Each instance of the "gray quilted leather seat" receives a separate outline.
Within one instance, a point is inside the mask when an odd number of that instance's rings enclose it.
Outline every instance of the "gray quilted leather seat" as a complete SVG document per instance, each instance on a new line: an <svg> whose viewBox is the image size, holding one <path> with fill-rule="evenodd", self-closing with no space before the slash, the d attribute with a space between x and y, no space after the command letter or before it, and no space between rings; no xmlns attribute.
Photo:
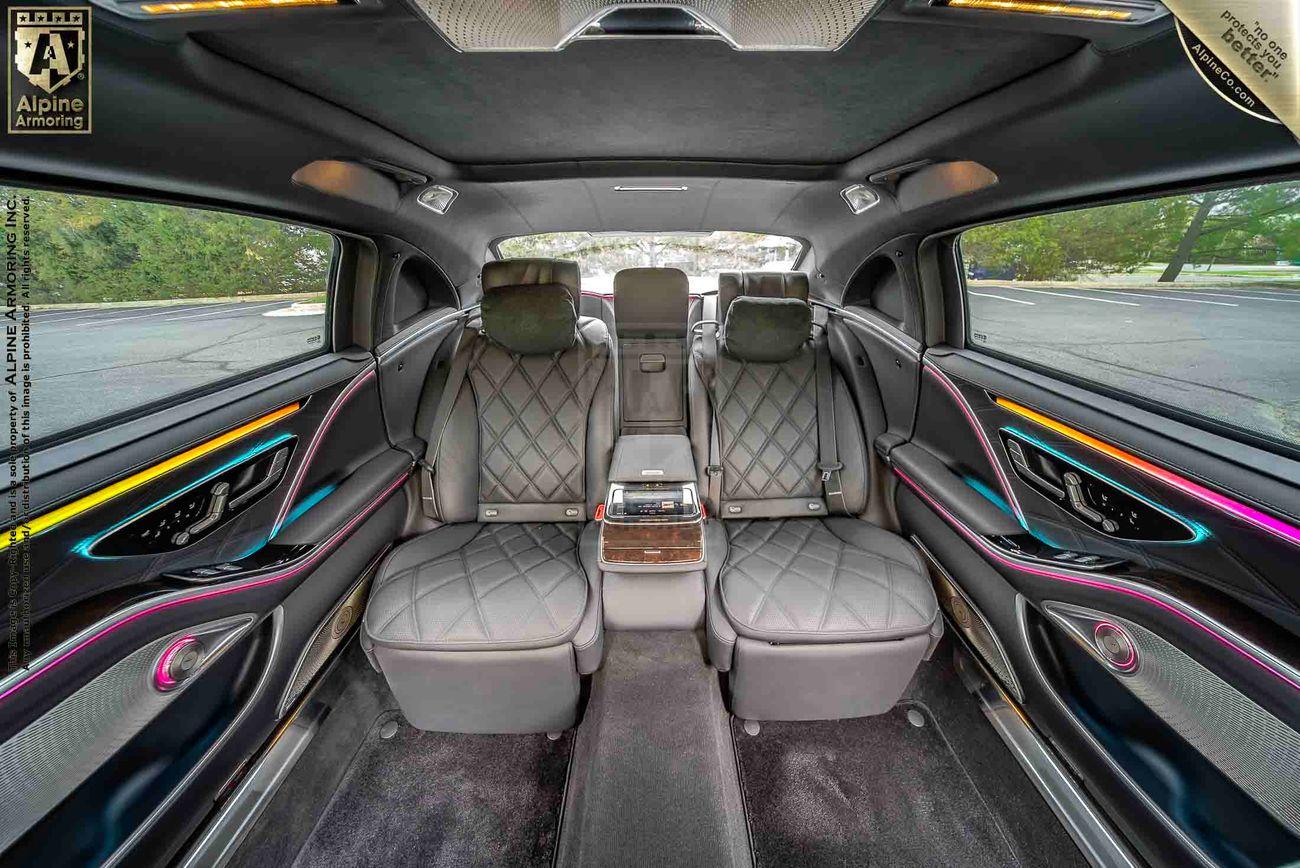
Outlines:
<svg viewBox="0 0 1300 868"><path fill-rule="evenodd" d="M825 519L784 519L725 522L729 555L719 588L724 612L739 634L768 642L834 642L887 640L927 633L935 622L935 599L918 554L899 537L855 519L834 517Z"/></svg>
<svg viewBox="0 0 1300 868"><path fill-rule="evenodd" d="M691 385L692 436L700 478L708 480L706 499L715 519L709 522L706 627L711 662L728 677L733 713L751 719L828 719L880 713L893 706L942 633L937 601L918 553L901 537L853 517L866 509L867 450L855 403L824 346L812 339L805 274L722 273L714 318L721 323L716 336L707 332L694 343ZM825 479L822 471L843 464ZM835 449L828 457L827 438Z"/></svg>
<svg viewBox="0 0 1300 868"><path fill-rule="evenodd" d="M426 515L442 525L395 548L378 570L363 621L362 641L413 725L428 730L474 732L552 732L570 726L576 717L579 677L599 667L603 642L596 532L589 521L605 490L614 437L614 373L607 330L601 321L577 317L579 278L577 264L547 260L505 260L484 266L482 319L466 326L449 372L420 408L416 424L432 444L432 473L422 480L421 497Z"/></svg>
<svg viewBox="0 0 1300 868"><path fill-rule="evenodd" d="M372 591L366 620L371 641L414 649L535 648L566 641L574 635L587 606L588 580L578 558L578 540L582 524L484 524L472 523L426 534L400 546L385 563L382 577Z"/></svg>

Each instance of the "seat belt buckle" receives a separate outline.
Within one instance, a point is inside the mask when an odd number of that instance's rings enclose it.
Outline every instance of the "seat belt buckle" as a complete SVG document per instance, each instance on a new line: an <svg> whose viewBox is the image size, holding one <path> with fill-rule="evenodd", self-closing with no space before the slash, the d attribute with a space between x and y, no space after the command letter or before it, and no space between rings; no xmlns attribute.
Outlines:
<svg viewBox="0 0 1300 868"><path fill-rule="evenodd" d="M821 473L821 482L829 482L833 473L841 471L844 466L842 462L835 462L833 463L819 463L817 466Z"/></svg>
<svg viewBox="0 0 1300 868"><path fill-rule="evenodd" d="M722 465L711 464L706 466L706 474L710 476L715 476L720 474L724 471Z"/></svg>
<svg viewBox="0 0 1300 868"><path fill-rule="evenodd" d="M417 459L416 464L423 472L420 478L420 487L422 499L426 501L433 501L435 497L433 489L434 470L433 466L421 459Z"/></svg>

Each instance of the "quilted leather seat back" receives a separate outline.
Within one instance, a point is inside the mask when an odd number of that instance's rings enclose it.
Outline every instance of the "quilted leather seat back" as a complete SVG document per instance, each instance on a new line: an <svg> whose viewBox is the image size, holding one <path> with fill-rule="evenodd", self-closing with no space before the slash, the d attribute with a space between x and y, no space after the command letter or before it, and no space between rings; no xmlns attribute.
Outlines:
<svg viewBox="0 0 1300 868"><path fill-rule="evenodd" d="M692 376L690 381L691 437L700 479L709 481L706 498L720 519L748 519L825 516L829 512L819 466L820 458L816 341L809 341L796 355L783 361L770 362L739 358L701 333L692 342ZM856 407L841 375L832 372L833 422L847 511L852 515L864 510L867 487L867 453ZM808 299L807 276L799 273L721 272L717 300L706 301L704 320L725 320L732 303L740 297ZM708 464L721 466L721 479L706 474Z"/></svg>
<svg viewBox="0 0 1300 868"><path fill-rule="evenodd" d="M573 349L552 355L516 355L489 341L478 341L479 351L467 374L475 392L480 430L480 501L487 504L571 503L585 500L585 461L588 417L596 389L610 357L606 342L581 339ZM603 323L589 323L589 331L603 330Z"/></svg>
<svg viewBox="0 0 1300 868"><path fill-rule="evenodd" d="M437 462L440 507L445 521L553 522L587 520L604 493L614 440L614 390L609 333L602 321L582 317L578 323L577 339L570 349L552 354L524 355L513 353L471 327L457 352L470 354L465 380L450 419Z"/></svg>
<svg viewBox="0 0 1300 868"><path fill-rule="evenodd" d="M822 487L818 470L818 439L814 352L810 346L792 359L778 363L749 362L720 354L715 363L712 399L722 467L722 495L724 503L741 500L821 499ZM804 504L802 515L809 512Z"/></svg>

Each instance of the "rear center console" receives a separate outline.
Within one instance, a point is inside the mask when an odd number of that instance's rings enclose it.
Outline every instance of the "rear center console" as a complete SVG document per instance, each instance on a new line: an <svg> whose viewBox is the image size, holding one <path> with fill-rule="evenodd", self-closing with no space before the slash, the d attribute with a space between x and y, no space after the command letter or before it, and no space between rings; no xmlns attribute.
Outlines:
<svg viewBox="0 0 1300 868"><path fill-rule="evenodd" d="M705 552L704 519L695 478L695 469L689 439L681 435L623 435L616 444L600 533L600 566L605 575L603 589L606 625L613 629L689 629L699 625L703 617Z"/></svg>
<svg viewBox="0 0 1300 868"><path fill-rule="evenodd" d="M703 563L702 517L694 482L657 482L653 483L613 483L610 488L601 530L601 565L611 568L632 565L677 569L685 566L700 567Z"/></svg>

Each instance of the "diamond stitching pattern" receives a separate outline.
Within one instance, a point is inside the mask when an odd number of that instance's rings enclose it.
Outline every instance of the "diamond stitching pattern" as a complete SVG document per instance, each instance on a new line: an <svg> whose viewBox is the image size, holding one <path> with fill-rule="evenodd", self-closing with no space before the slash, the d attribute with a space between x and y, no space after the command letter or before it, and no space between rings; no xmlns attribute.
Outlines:
<svg viewBox="0 0 1300 868"><path fill-rule="evenodd" d="M831 632L866 633L915 627L920 631L930 625L935 615L927 581L911 565L844 543L816 519L787 519L781 520L725 522L731 549L721 579L723 601L730 618L756 631L824 633Z"/></svg>
<svg viewBox="0 0 1300 868"><path fill-rule="evenodd" d="M577 557L577 544L583 525L576 523L555 524L485 524L472 541L459 550L413 566L384 579L369 603L373 616L372 636L381 640L435 644L480 641L529 641L561 636L574 628L586 607L587 579Z"/></svg>
<svg viewBox="0 0 1300 868"><path fill-rule="evenodd" d="M576 348L549 356L519 356L482 338L467 373L477 401L480 432L480 501L486 503L565 503L585 500L585 451L588 413L607 359L605 344L591 345L582 338Z"/></svg>
<svg viewBox="0 0 1300 868"><path fill-rule="evenodd" d="M821 496L820 478L816 470L818 459L815 354L810 349L784 363L760 363L738 360L719 354L714 375L714 405L723 468L723 497L728 500L806 497Z"/></svg>

